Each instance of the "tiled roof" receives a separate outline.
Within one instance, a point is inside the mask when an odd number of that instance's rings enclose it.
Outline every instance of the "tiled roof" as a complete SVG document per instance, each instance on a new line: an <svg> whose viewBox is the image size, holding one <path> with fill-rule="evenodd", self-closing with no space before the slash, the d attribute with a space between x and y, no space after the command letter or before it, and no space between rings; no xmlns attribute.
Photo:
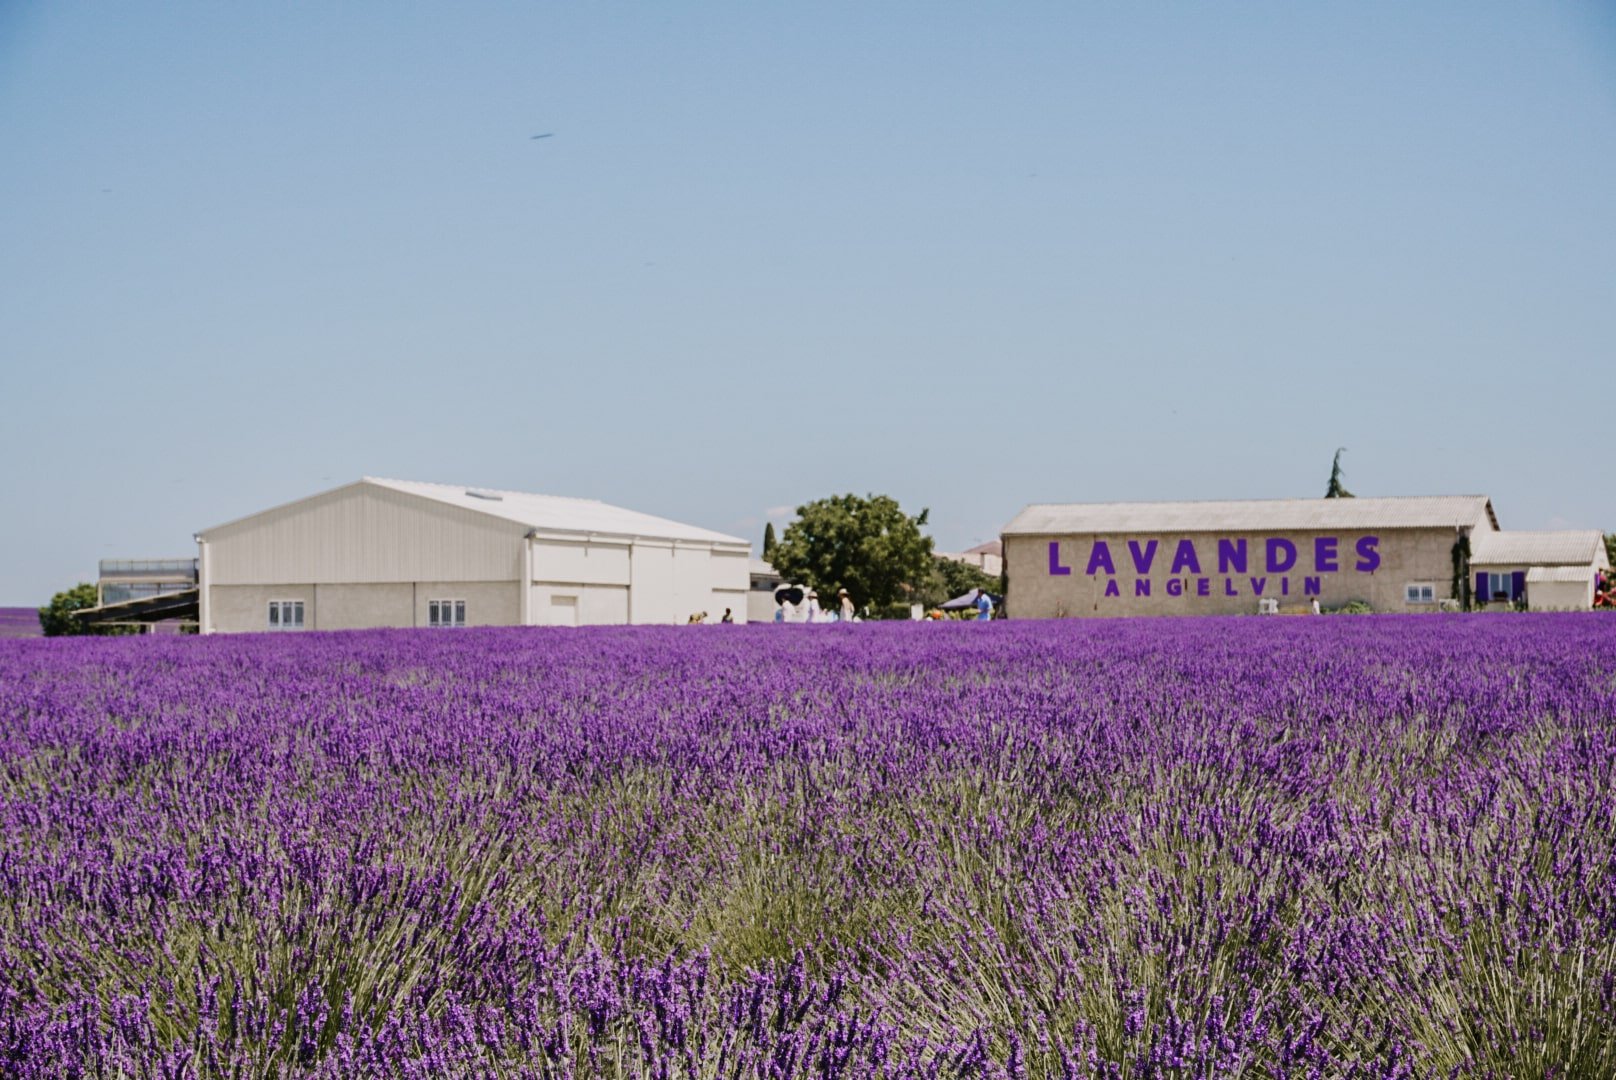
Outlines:
<svg viewBox="0 0 1616 1080"><path fill-rule="evenodd" d="M1476 565L1511 565L1532 566L1569 565L1587 567L1604 562L1603 535L1595 530L1569 531L1516 531L1479 534L1472 538L1471 564Z"/></svg>
<svg viewBox="0 0 1616 1080"><path fill-rule="evenodd" d="M1527 570L1525 579L1528 584L1541 583L1570 583L1585 584L1591 582L1594 572L1585 566L1554 566L1548 567L1536 566Z"/></svg>

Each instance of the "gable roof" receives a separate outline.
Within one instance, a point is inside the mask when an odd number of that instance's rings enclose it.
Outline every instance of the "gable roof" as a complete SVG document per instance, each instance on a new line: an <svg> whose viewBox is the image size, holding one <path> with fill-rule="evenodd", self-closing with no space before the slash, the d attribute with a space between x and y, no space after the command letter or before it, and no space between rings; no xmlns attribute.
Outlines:
<svg viewBox="0 0 1616 1080"><path fill-rule="evenodd" d="M741 538L604 503L596 500L422 482L365 477L364 482L465 509L501 517L535 529L558 532L697 541L749 547L749 543Z"/></svg>
<svg viewBox="0 0 1616 1080"><path fill-rule="evenodd" d="M1567 531L1520 531L1479 534L1472 539L1471 565L1574 566L1586 568L1607 565L1602 534L1596 530L1571 530Z"/></svg>
<svg viewBox="0 0 1616 1080"><path fill-rule="evenodd" d="M1591 584L1593 579L1593 573L1587 566L1555 566L1549 567L1537 566L1529 569L1526 573L1526 584L1560 583Z"/></svg>
<svg viewBox="0 0 1616 1080"><path fill-rule="evenodd" d="M1066 504L1034 504L1027 507L1003 529L1003 535L1113 534L1124 533L1235 531L1302 531L1410 528L1497 528L1497 518L1486 495L1353 498Z"/></svg>
<svg viewBox="0 0 1616 1080"><path fill-rule="evenodd" d="M357 482L260 512L270 513L351 488L368 486L377 487L509 521L527 528L556 533L684 541L730 545L751 549L744 539L593 500L424 482L365 477ZM260 516L256 513L200 531L199 537Z"/></svg>

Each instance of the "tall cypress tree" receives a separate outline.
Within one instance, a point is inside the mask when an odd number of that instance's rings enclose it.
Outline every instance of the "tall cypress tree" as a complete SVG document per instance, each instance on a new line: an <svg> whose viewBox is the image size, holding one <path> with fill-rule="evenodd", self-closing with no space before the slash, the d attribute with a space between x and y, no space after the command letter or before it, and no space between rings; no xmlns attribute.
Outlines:
<svg viewBox="0 0 1616 1080"><path fill-rule="evenodd" d="M1353 493L1346 489L1342 481L1342 472L1340 464L1340 456L1347 448L1337 448L1334 456L1332 469L1326 493L1324 498L1354 498Z"/></svg>
<svg viewBox="0 0 1616 1080"><path fill-rule="evenodd" d="M777 542L773 522L766 522L762 544L762 558L767 561L772 555Z"/></svg>

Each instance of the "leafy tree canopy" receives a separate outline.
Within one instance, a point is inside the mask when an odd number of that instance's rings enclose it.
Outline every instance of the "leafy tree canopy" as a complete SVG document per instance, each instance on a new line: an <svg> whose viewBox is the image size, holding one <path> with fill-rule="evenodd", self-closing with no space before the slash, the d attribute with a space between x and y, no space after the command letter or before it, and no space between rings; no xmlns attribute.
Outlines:
<svg viewBox="0 0 1616 1080"><path fill-rule="evenodd" d="M1343 475L1340 463L1340 455L1347 449L1343 447L1337 449L1334 456L1331 474L1324 498L1354 498L1354 494L1345 488L1342 479Z"/></svg>
<svg viewBox="0 0 1616 1080"><path fill-rule="evenodd" d="M40 623L45 636L89 635L113 635L127 633L129 628L85 625L72 616L72 612L97 606L97 592L95 584L82 582L72 588L56 593L48 605L39 609Z"/></svg>
<svg viewBox="0 0 1616 1080"><path fill-rule="evenodd" d="M975 588L997 595L1001 590L999 577L988 574L980 568L972 564L939 556L935 558L936 581L938 588L935 598L928 597L925 602L930 606L968 593Z"/></svg>
<svg viewBox="0 0 1616 1080"><path fill-rule="evenodd" d="M769 560L784 578L816 589L824 606L832 606L838 589L846 588L859 607L881 608L896 602L920 599L918 592L935 572L932 539L923 532L929 512L924 509L915 517L904 513L895 499L884 495L857 496L850 493L821 499L797 507L797 519L786 526Z"/></svg>
<svg viewBox="0 0 1616 1080"><path fill-rule="evenodd" d="M1607 533L1604 537L1604 541L1608 560L1613 568L1616 568L1616 533Z"/></svg>

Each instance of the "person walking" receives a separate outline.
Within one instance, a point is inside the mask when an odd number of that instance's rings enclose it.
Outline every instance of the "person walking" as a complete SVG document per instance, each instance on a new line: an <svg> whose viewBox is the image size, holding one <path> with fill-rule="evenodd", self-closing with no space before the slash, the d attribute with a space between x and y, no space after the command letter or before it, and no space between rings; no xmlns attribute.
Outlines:
<svg viewBox="0 0 1616 1080"><path fill-rule="evenodd" d="M975 603L977 611L976 621L991 621L994 604L991 597L983 590L979 590Z"/></svg>

